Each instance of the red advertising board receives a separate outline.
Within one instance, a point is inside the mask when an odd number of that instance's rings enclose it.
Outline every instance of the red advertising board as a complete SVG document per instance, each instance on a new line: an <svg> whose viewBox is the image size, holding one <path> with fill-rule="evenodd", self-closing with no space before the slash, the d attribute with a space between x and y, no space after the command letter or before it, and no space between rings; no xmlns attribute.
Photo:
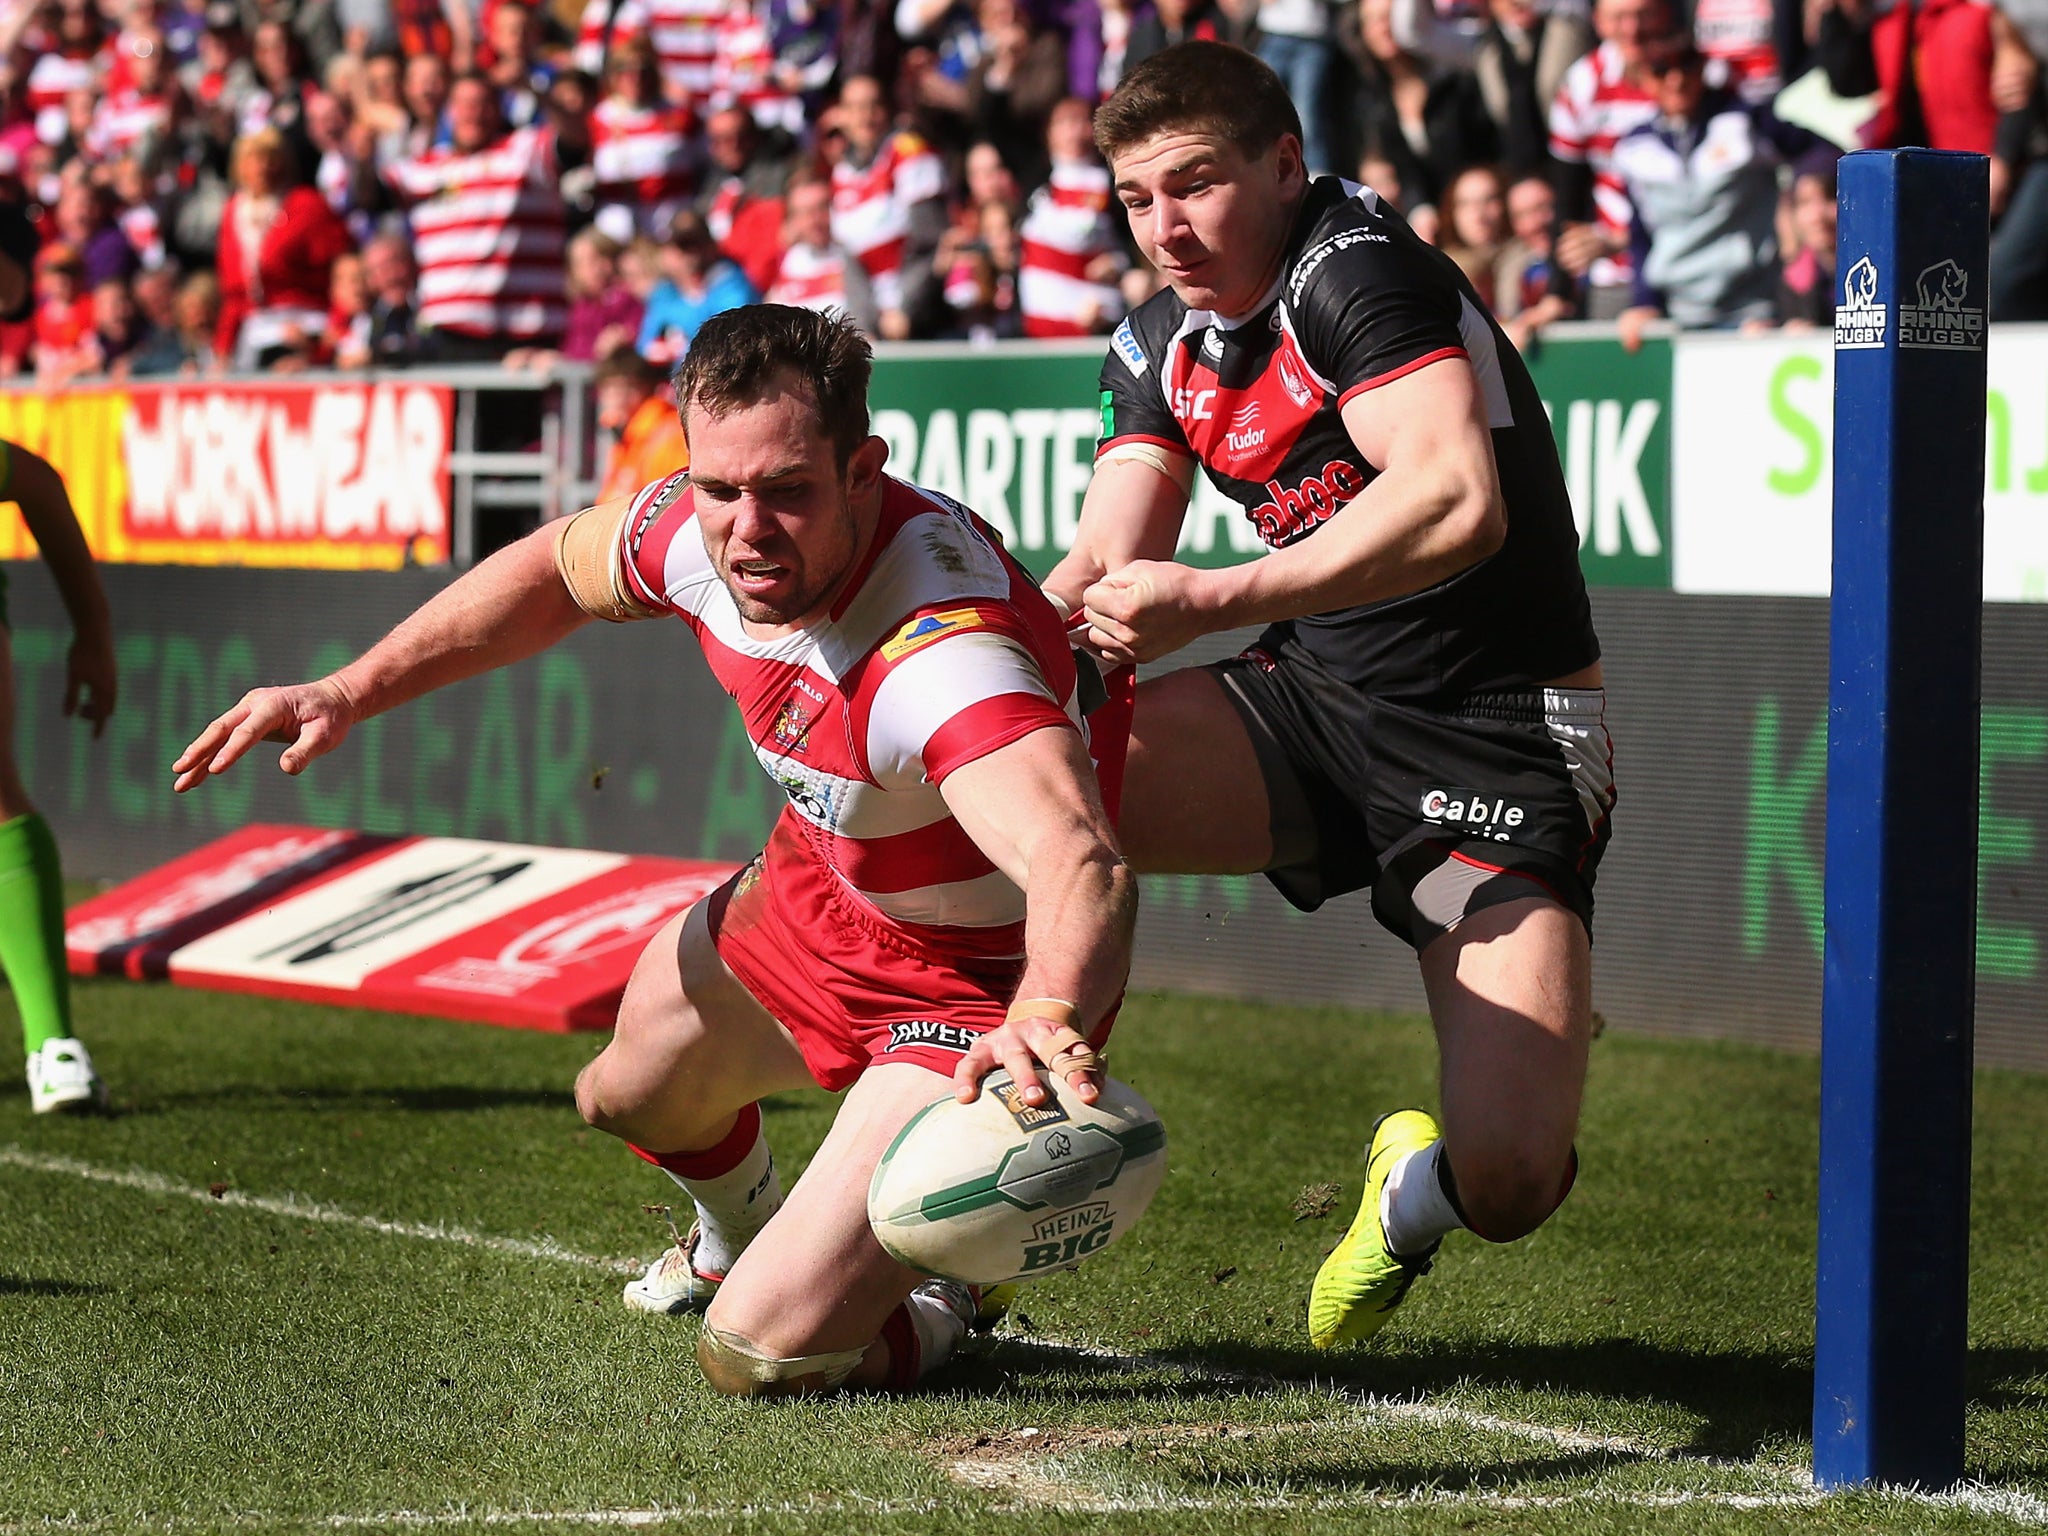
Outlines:
<svg viewBox="0 0 2048 1536"><path fill-rule="evenodd" d="M301 828L247 828L75 910L69 927L73 970L165 976L175 983L550 1030L608 1028L638 952L660 927L732 875L734 865L443 838L382 839Z"/></svg>

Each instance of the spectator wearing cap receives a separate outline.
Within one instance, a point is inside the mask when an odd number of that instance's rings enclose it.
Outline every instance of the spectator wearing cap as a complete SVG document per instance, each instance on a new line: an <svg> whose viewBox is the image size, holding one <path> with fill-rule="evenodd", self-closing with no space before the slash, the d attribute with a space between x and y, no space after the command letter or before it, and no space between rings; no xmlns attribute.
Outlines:
<svg viewBox="0 0 2048 1536"><path fill-rule="evenodd" d="M696 205L723 251L738 264L758 290L772 283L781 257L785 189L803 156L791 136L779 129L763 129L749 113L735 105L713 112L706 125L706 145L711 166Z"/></svg>
<svg viewBox="0 0 2048 1536"><path fill-rule="evenodd" d="M1696 46L1683 38L1654 47L1646 57L1646 71L1655 84L1657 115L1623 136L1614 151L1614 165L1629 199L1635 302L1618 318L1624 347L1638 348L1646 321L1664 315L1687 328L1727 328L1775 317L1778 280L1778 170L1794 133L1723 88L1709 88L1705 82L1706 58Z"/></svg>
<svg viewBox="0 0 2048 1536"><path fill-rule="evenodd" d="M905 340L913 330L913 317L932 313L939 299L931 260L947 223L944 167L928 144L917 134L892 129L881 84L870 77L855 77L843 85L834 120L842 145L831 166L834 240L858 255L873 285L881 337Z"/></svg>
<svg viewBox="0 0 2048 1536"><path fill-rule="evenodd" d="M723 256L702 217L691 210L677 215L661 257L664 276L647 303L636 344L638 351L651 361L669 367L679 360L703 322L717 314L758 301L759 294L736 264Z"/></svg>
<svg viewBox="0 0 2048 1536"><path fill-rule="evenodd" d="M1824 150L1801 158L1791 189L1791 226L1798 244L1783 265L1779 281L1776 318L1786 329L1800 330L1832 326L1835 304L1837 217L1837 177L1834 153Z"/></svg>
<svg viewBox="0 0 2048 1536"><path fill-rule="evenodd" d="M1434 207L1443 195L1451 178L1466 165L1492 162L1499 153L1499 133L1472 74L1405 47L1397 40L1392 23L1393 0L1360 0L1355 30L1345 42L1352 49L1360 78L1348 124L1351 140L1360 150L1372 149L1394 162L1413 207Z"/></svg>
<svg viewBox="0 0 2048 1536"><path fill-rule="evenodd" d="M804 174L792 180L787 193L788 217L785 248L776 277L766 293L767 302L847 315L865 333L873 336L878 319L870 285L857 257L833 241L831 233L831 189L828 181L818 174Z"/></svg>
<svg viewBox="0 0 2048 1536"><path fill-rule="evenodd" d="M266 367L287 353L303 350L325 335L332 266L353 245L345 225L316 189L292 183L292 168L283 136L272 130L260 130L237 141L231 162L236 189L222 218L216 265L222 300L215 347L239 369Z"/></svg>
<svg viewBox="0 0 2048 1536"><path fill-rule="evenodd" d="M422 329L434 333L443 356L452 361L497 361L516 347L553 346L562 335L567 309L563 267L567 234L567 208L560 190L554 131L546 127L507 130L499 113L497 89L479 75L457 79L449 96L450 144L390 166L386 180L408 209L419 266L418 319Z"/></svg>
<svg viewBox="0 0 2048 1536"><path fill-rule="evenodd" d="M1502 167L1511 178L1549 169L1549 110L1571 65L1591 51L1597 41L1584 18L1549 8L1534 0L1490 0L1488 22L1476 46L1472 67L1485 108L1497 127Z"/></svg>
<svg viewBox="0 0 2048 1536"><path fill-rule="evenodd" d="M689 467L689 454L678 411L668 384L668 373L629 349L620 348L599 362L593 376L597 423L615 438L598 497L600 502L630 495L642 487Z"/></svg>

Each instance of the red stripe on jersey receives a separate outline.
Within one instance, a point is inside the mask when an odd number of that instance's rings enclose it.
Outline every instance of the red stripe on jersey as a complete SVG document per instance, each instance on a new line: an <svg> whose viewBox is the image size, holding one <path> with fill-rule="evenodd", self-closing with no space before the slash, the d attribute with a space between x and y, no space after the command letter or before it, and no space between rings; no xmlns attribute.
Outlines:
<svg viewBox="0 0 2048 1536"><path fill-rule="evenodd" d="M1388 384L1440 361L1451 358L1469 358L1469 354L1461 347L1445 347L1433 351L1399 366L1385 373L1355 385L1343 392L1339 399L1340 407L1361 394Z"/></svg>
<svg viewBox="0 0 2048 1536"><path fill-rule="evenodd" d="M897 893L932 885L979 878L996 868L955 819L948 816L919 829L894 835L861 839L830 836L830 861L858 890L879 894Z"/></svg>
<svg viewBox="0 0 2048 1536"><path fill-rule="evenodd" d="M929 781L938 785L953 771L1041 729L1059 727L1074 730L1073 723L1063 710L1043 697L1032 694L1011 694L985 699L956 714L932 735L923 754Z"/></svg>

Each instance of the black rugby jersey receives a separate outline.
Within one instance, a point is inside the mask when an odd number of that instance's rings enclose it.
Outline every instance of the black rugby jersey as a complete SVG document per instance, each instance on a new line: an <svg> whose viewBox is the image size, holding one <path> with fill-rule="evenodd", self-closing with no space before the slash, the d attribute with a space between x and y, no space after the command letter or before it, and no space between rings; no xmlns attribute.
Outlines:
<svg viewBox="0 0 2048 1536"><path fill-rule="evenodd" d="M1448 356L1469 358L1486 400L1506 512L1506 539L1500 551L1437 585L1400 598L1290 620L1296 639L1334 674L1377 695L1444 698L1564 676L1598 659L1569 500L1546 415L1525 367L1450 259L1424 243L1370 191L1325 176L1306 191L1274 299L1236 325L1188 306L1168 288L1140 307L1116 331L1101 375L1103 431L1098 453L1119 442L1152 442L1195 456L1218 489L1241 505L1266 544L1281 548L1309 535L1377 477L1345 430L1340 408L1352 397Z"/></svg>

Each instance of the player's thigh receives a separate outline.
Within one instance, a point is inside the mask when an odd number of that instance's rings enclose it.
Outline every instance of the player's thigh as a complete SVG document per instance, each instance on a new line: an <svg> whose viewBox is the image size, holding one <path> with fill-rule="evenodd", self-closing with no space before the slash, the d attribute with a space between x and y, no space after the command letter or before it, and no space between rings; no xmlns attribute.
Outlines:
<svg viewBox="0 0 2048 1536"><path fill-rule="evenodd" d="M1239 714L1213 671L1188 667L1145 681L1138 688L1117 833L1126 857L1141 872L1255 874L1270 863L1273 846L1268 799L1258 754Z"/></svg>
<svg viewBox="0 0 2048 1536"><path fill-rule="evenodd" d="M784 1358L863 1347L878 1335L887 1317L923 1276L890 1258L875 1238L867 1220L867 1192L875 1169L885 1151L913 1114L949 1091L949 1079L927 1068L906 1063L872 1066L848 1091L830 1132L778 1212L734 1264L707 1313L709 1323L743 1337L767 1353Z"/></svg>
<svg viewBox="0 0 2048 1536"><path fill-rule="evenodd" d="M1445 1130L1453 1167L1468 1202L1540 1203L1552 1195L1570 1154L1582 1097L1590 1037L1590 942L1578 916L1546 896L1483 907L1421 951L1421 969L1439 1043Z"/></svg>
<svg viewBox="0 0 2048 1536"><path fill-rule="evenodd" d="M663 927L640 955L623 996L614 1037L578 1080L578 1104L591 1122L658 1151L682 1150L695 1145L694 1137L765 1094L809 1085L813 1082L794 1038L733 975L717 952L706 903L701 902Z"/></svg>
<svg viewBox="0 0 2048 1536"><path fill-rule="evenodd" d="M0 820L8 820L28 813L32 808L14 753L14 737L16 702L11 650L11 637L5 625L0 625Z"/></svg>

